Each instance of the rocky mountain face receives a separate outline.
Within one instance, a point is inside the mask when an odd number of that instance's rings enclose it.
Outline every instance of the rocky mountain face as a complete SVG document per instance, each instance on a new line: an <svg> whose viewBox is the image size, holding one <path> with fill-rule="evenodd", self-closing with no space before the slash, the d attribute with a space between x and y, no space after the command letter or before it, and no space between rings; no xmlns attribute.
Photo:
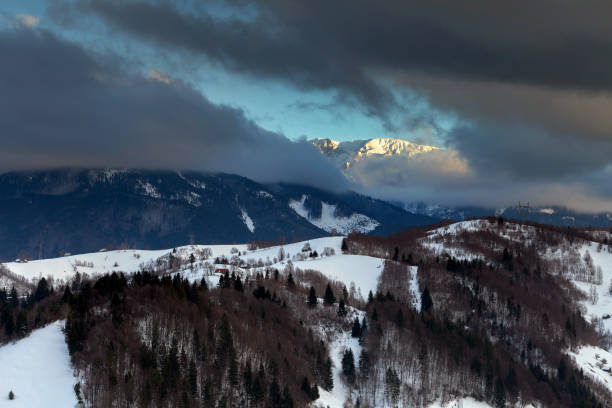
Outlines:
<svg viewBox="0 0 612 408"><path fill-rule="evenodd" d="M436 222L434 218L421 215L416 216L396 206L353 193L329 193L313 188L290 184L263 185L237 175L184 172L132 170L63 169L50 171L7 173L0 176L0 259L11 259L18 257L37 258L57 256L61 252L79 253L120 246L163 248L186 244L191 241L201 243L223 243L309 239L327 235L334 230L339 233L348 233L354 229L364 233L383 234L408 226ZM293 208L289 204L299 200L303 205ZM323 208L327 219L320 222Z"/></svg>
<svg viewBox="0 0 612 408"><path fill-rule="evenodd" d="M352 164L357 161L366 160L371 157L392 156L402 155L408 158L440 149L436 147L416 144L402 139L386 138L376 138L365 140L359 140L339 142L329 139L316 138L310 142L320 149L322 153L332 160L344 170L349 170Z"/></svg>

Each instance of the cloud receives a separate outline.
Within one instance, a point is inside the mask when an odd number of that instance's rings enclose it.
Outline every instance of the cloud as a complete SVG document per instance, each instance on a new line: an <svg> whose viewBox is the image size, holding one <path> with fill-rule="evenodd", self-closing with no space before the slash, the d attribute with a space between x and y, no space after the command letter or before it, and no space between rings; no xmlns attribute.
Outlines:
<svg viewBox="0 0 612 408"><path fill-rule="evenodd" d="M19 27L19 26L24 27L32 28L37 26L40 22L40 18L35 16L24 14L17 14L17 15L13 17L12 21L13 25Z"/></svg>
<svg viewBox="0 0 612 408"><path fill-rule="evenodd" d="M295 104L293 108L335 110L361 108L366 115L380 118L389 130L398 130L398 122L407 130L432 128L435 138L442 134L447 152L409 163L398 160L361 163L354 176L374 193L390 196L415 196L450 203L507 205L518 197L555 201L548 204L568 204L589 208L610 205L609 170L612 165L612 35L609 26L612 3L601 0L544 0L519 8L514 3L473 0L467 2L429 1L373 1L273 0L254 3L244 0L228 0L214 3L225 11L221 14L198 1L140 0L76 0L77 7L55 7L55 20L61 22L76 11L96 17L112 28L167 52L179 52L191 60L201 58L224 70L260 80L281 81L303 91L318 90L335 92L334 105ZM450 115L456 123L445 123Z"/></svg>
<svg viewBox="0 0 612 408"><path fill-rule="evenodd" d="M169 84L172 82L172 78L165 72L163 70L157 69L153 69L149 71L149 77L164 83Z"/></svg>
<svg viewBox="0 0 612 408"><path fill-rule="evenodd" d="M612 42L608 18L612 11L612 3L596 0L578 3L568 0L543 0L524 9L511 3L476 0L465 3L436 0L425 2L396 0L383 3L360 0L330 2L321 0L271 0L254 4L240 0L220 2L228 11L221 18L197 1L178 2L137 0L80 0L79 9L91 11L115 27L165 47L177 47L206 56L230 70L285 80L304 88L333 89L349 94L365 105L370 113L383 115L395 102L388 90L376 81L374 73L379 69L426 72L441 77L520 84L533 84L559 88L599 90L612 88L612 59L609 52ZM247 5L256 11L246 13Z"/></svg>
<svg viewBox="0 0 612 408"><path fill-rule="evenodd" d="M64 41L45 30L0 30L0 54L12 56L0 64L0 130L3 136L0 163L2 170L73 166L94 167L134 167L184 169L231 172L266 182L280 181L299 182L329 188L346 188L345 178L311 146L303 142L292 142L280 134L264 130L248 119L240 109L213 104L188 84L178 80L172 80L161 71L152 71L149 76L127 73L108 61L115 62L116 56L94 58L78 45Z"/></svg>
<svg viewBox="0 0 612 408"><path fill-rule="evenodd" d="M406 188L420 184L427 184L434 185L438 188L444 188L449 187L458 182L467 182L475 178L466 161L456 151L442 150L432 150L434 151L419 154L407 159L406 155L388 156L370 156L365 159L352 161L349 171L350 176L359 184L369 188L383 185L396 188Z"/></svg>

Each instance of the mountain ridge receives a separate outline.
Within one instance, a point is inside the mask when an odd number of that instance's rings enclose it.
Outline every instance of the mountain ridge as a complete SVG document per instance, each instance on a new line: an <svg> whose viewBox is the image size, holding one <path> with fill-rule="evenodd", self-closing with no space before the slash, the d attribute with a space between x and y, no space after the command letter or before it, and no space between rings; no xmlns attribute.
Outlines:
<svg viewBox="0 0 612 408"><path fill-rule="evenodd" d="M432 146L418 144L401 139L393 138L376 138L345 141L340 142L327 138L315 138L309 142L315 146L327 157L332 159L335 163L340 165L343 170L348 170L353 162L369 158L375 156L390 156L405 155L409 158L422 154L431 152L436 150L440 150L440 148Z"/></svg>
<svg viewBox="0 0 612 408"><path fill-rule="evenodd" d="M0 238L3 243L0 253L2 259L47 257L62 252L84 252L120 246L160 248L184 245L191 241L224 243L310 239L328 235L333 228L320 228L316 222L321 216L324 205L333 206L333 222L342 223L346 217L366 217L379 223L375 229L357 231L375 234L385 234L408 226L434 223L438 220L429 216L414 215L392 204L369 198L352 192L336 193L296 184L262 184L241 176L223 173L212 173L119 169L59 169L49 171L13 172L0 175ZM289 206L290 200L300 200L303 195L308 196L304 209L306 213L300 214Z"/></svg>

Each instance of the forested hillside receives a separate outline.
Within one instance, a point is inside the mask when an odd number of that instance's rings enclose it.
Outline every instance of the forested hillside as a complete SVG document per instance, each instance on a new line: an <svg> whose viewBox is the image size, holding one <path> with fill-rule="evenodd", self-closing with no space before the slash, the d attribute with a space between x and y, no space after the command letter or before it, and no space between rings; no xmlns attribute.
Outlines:
<svg viewBox="0 0 612 408"><path fill-rule="evenodd" d="M76 275L64 274L60 266L65 259L4 265L4 282L11 286L18 273L49 268L50 276L0 291L2 318L1 341L16 340L51 321L65 319L65 338L76 374L74 392L83 406L192 407L302 407L306 406L409 407L487 406L492 407L610 407L610 320L601 314L612 297L608 290L612 274L610 231L576 230L490 218L432 227L413 228L384 238L357 234L283 245L189 246L158 253L119 251L74 257ZM143 257L139 265L127 262L126 256Z"/></svg>

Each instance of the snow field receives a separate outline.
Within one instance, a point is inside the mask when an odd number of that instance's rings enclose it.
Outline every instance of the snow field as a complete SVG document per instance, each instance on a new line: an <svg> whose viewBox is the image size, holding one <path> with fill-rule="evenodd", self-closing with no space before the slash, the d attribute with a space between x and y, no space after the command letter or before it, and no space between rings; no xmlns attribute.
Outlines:
<svg viewBox="0 0 612 408"><path fill-rule="evenodd" d="M357 231L363 233L367 233L377 228L381 223L365 215L357 213L351 214L349 217L335 216L336 206L322 202L322 210L320 218L312 218L304 205L307 196L303 195L300 200L290 200L289 205L298 215L307 220L312 224L321 229L328 232L335 230L339 233L344 234L348 234L353 231Z"/></svg>
<svg viewBox="0 0 612 408"><path fill-rule="evenodd" d="M456 399L444 404L441 403L441 401L437 401L429 405L428 408L494 408L486 402L478 401L470 397L467 398L462 398Z"/></svg>
<svg viewBox="0 0 612 408"><path fill-rule="evenodd" d="M575 352L569 352L568 354L573 358L576 363L586 374L607 387L610 392L612 392L612 372L611 368L612 360L612 354L598 347L592 346L583 346Z"/></svg>
<svg viewBox="0 0 612 408"><path fill-rule="evenodd" d="M68 408L76 406L77 401L73 387L75 383L71 366L70 359L62 330L64 323L58 321L40 329L35 330L27 337L16 342L0 347L0 407L18 408L63 407ZM15 396L14 400L8 400L8 393L12 390Z"/></svg>
<svg viewBox="0 0 612 408"><path fill-rule="evenodd" d="M225 257L229 260L235 255L244 263L262 261L282 272L291 258L296 259L296 255L303 254L291 263L297 268L317 270L330 279L340 281L350 289L352 285L365 298L370 290L375 294L380 274L384 266L384 260L367 256L342 254L341 248L343 236L335 236L253 250L248 250L246 245L198 245L177 247L174 256L187 260L191 253L210 248L212 255L206 262L213 263L216 257ZM145 265L154 263L158 259L169 255L174 249L168 249L151 251L130 249L100 252L49 259L32 261L26 263L12 262L3 264L12 272L22 276L29 280L34 280L50 276L59 281L66 281L73 277L76 272L92 276L119 271L129 274L137 272ZM192 282L206 278L210 287L217 285L220 274L210 274L201 262L195 262L193 270L189 264L184 265L181 274ZM266 268L250 268L251 273L264 272ZM307 255L312 251L316 251L320 256L312 259ZM215 268L226 268L233 271L231 266L215 265ZM236 267L235 271L245 273L246 269ZM333 255L322 256L326 253L331 254L333 249ZM310 250L304 250L307 243ZM282 251L284 259L280 260Z"/></svg>
<svg viewBox="0 0 612 408"><path fill-rule="evenodd" d="M598 243L592 242L581 247L579 251L582 259L588 250L593 262L594 267L601 267L603 279L601 284L597 285L585 282L573 281L577 287L588 295L592 287L596 290L598 299L595 305L589 299L581 302L587 310L587 315L592 318L596 317L601 318L606 315L612 315L612 295L610 295L609 290L612 280L612 254L605 249L598 253L597 249ZM606 330L612 331L612 318L603 319L603 323Z"/></svg>
<svg viewBox="0 0 612 408"><path fill-rule="evenodd" d="M344 351L348 348L352 349L356 370L358 370L359 357L362 349L357 338L353 338L350 331L342 332L334 331L334 329L326 329L319 327L315 327L322 332L323 338L327 338L329 343L329 353L333 366L333 375L334 387L330 392L318 387L320 396L313 404L314 407L319 407L342 408L345 402L351 394L350 390L345 384L342 375L342 359ZM347 318L352 321L356 316L361 321L366 313L350 307L351 312Z"/></svg>

